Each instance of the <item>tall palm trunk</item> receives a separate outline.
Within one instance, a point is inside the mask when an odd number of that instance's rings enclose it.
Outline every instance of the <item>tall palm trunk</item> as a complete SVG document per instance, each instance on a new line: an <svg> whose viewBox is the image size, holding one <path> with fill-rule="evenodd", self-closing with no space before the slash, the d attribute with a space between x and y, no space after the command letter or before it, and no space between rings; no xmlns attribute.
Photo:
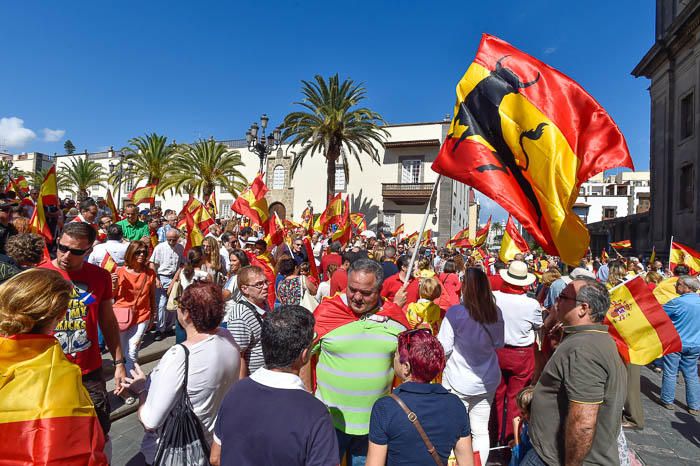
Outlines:
<svg viewBox="0 0 700 466"><path fill-rule="evenodd" d="M328 149L326 159L327 157L327 205L335 194L335 183L336 163L340 155L340 146L334 145L336 144L331 144Z"/></svg>

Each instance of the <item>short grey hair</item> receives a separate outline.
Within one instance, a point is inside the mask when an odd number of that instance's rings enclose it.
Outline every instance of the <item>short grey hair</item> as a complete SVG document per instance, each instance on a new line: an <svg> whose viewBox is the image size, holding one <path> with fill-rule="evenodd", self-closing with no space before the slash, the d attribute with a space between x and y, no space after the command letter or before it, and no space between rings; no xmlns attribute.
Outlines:
<svg viewBox="0 0 700 466"><path fill-rule="evenodd" d="M700 282L696 278L689 275L683 275L678 278L678 283L682 284L688 288L693 292L697 292L700 288Z"/></svg>
<svg viewBox="0 0 700 466"><path fill-rule="evenodd" d="M396 254L396 248L393 246L387 246L384 251L384 257L387 258L394 258Z"/></svg>
<svg viewBox="0 0 700 466"><path fill-rule="evenodd" d="M372 273L375 277L375 290L381 289L384 278L384 273L380 264L375 261L365 258L361 258L352 262L347 272L348 276L354 272Z"/></svg>
<svg viewBox="0 0 700 466"><path fill-rule="evenodd" d="M579 289L576 297L579 302L587 304L590 308L589 314L593 322L602 322L608 312L610 305L610 300L609 293L604 285L592 278L579 276L574 281L582 282L584 283Z"/></svg>

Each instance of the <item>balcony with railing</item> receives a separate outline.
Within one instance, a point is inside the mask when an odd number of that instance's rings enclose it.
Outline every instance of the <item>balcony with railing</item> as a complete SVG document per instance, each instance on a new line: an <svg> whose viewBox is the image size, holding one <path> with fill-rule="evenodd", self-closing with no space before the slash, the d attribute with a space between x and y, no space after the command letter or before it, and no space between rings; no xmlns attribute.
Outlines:
<svg viewBox="0 0 700 466"><path fill-rule="evenodd" d="M434 184L435 183L382 183L382 196L386 199L391 200L399 204L415 204L427 202L430 198Z"/></svg>

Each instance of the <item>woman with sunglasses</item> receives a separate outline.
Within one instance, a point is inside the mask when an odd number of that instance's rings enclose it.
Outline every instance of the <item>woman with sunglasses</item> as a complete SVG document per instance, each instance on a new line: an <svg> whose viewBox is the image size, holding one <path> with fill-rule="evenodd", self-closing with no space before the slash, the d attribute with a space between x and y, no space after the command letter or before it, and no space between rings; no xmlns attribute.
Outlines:
<svg viewBox="0 0 700 466"><path fill-rule="evenodd" d="M124 355L127 373L134 368L134 364L138 359L138 353L142 338L150 323L154 318L156 307L155 302L156 290L155 286L156 276L154 271L148 267L149 246L141 241L134 241L129 244L125 254L125 262L123 267L119 267L116 272L117 278L114 294L114 305L115 313L119 313L123 309L127 309L134 314L131 326L124 330L120 331L121 344L124 349ZM135 398L129 394L125 399L125 404L133 404Z"/></svg>
<svg viewBox="0 0 700 466"><path fill-rule="evenodd" d="M437 462L428 450L427 444L416 429L419 423L444 465L453 449L459 466L473 466L473 457L469 419L465 407L457 396L447 391L442 385L429 383L445 368L445 354L442 346L429 329L415 329L399 333L398 346L394 359L394 371L403 383L394 390L393 395L380 398L373 406L370 420L368 456L366 466L382 466L386 464L402 464L433 465ZM417 417L417 422L413 425L394 395Z"/></svg>
<svg viewBox="0 0 700 466"><path fill-rule="evenodd" d="M437 337L444 348L447 360L441 385L459 397L467 409L472 433L474 451L480 452L480 458L483 465L487 462L489 446L489 436L488 425L493 398L500 382L501 374L496 349L504 346L504 322L501 310L497 307L488 278L481 268L470 267L466 270L462 290L462 303L449 308L443 320Z"/></svg>

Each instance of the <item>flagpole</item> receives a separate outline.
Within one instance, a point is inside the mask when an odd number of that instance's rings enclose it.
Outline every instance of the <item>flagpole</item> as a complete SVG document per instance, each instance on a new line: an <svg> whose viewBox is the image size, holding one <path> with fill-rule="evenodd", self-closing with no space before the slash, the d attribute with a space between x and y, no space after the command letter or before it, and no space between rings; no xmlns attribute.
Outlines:
<svg viewBox="0 0 700 466"><path fill-rule="evenodd" d="M432 200L436 193L438 187L441 181L442 175L440 174L435 182L431 195L426 205L426 209L422 223L414 249L411 259L409 263L408 268L406 275L404 279L404 286L406 286L411 275L412 271L420 246L426 226L430 211L430 207Z"/></svg>
<svg viewBox="0 0 700 466"><path fill-rule="evenodd" d="M670 271L670 264L671 256L673 248L673 241L674 237L675 236L671 235L669 251L668 262L668 268Z"/></svg>

